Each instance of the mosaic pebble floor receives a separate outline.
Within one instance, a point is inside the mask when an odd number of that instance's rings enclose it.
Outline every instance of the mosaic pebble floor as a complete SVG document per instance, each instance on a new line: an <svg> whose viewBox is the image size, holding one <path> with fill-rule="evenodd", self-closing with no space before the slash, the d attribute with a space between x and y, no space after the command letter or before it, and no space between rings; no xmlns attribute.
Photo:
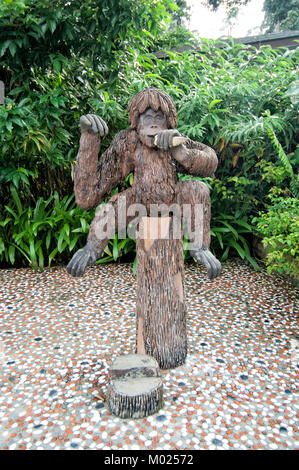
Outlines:
<svg viewBox="0 0 299 470"><path fill-rule="evenodd" d="M89 268L85 276L79 279L72 279L62 267L50 268L39 274L27 269L0 271L0 322L1 326L0 359L0 450L25 449L86 449L127 450L148 449L158 450L233 449L243 450L255 449L292 450L298 448L298 402L296 398L296 387L298 375L298 350L297 311L298 289L280 278L256 272L241 262L232 260L224 265L222 275L214 281L207 280L203 268L194 264L187 264L185 278L186 301L188 310L188 356L185 365L163 372L165 406L156 415L137 420L122 420L110 414L103 402L109 365L116 356L134 352L135 340L135 281L130 264L112 264Z"/></svg>

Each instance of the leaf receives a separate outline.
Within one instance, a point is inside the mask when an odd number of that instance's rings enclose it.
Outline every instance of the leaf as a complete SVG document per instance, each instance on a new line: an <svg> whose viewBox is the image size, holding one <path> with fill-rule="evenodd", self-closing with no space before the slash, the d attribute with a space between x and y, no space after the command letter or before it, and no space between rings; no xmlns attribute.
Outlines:
<svg viewBox="0 0 299 470"><path fill-rule="evenodd" d="M137 270L137 256L136 254L133 264L133 275L136 276Z"/></svg>
<svg viewBox="0 0 299 470"><path fill-rule="evenodd" d="M49 230L46 237L46 246L47 250L49 249L51 241L51 235L52 235L50 230Z"/></svg>
<svg viewBox="0 0 299 470"><path fill-rule="evenodd" d="M243 248L235 241L231 240L230 243L231 246L235 248L235 249L243 260L245 257L245 252Z"/></svg>
<svg viewBox="0 0 299 470"><path fill-rule="evenodd" d="M20 127L25 127L25 125L24 120L23 122L20 118L16 117L13 117L12 120L12 122L16 124Z"/></svg>
<svg viewBox="0 0 299 470"><path fill-rule="evenodd" d="M209 105L209 110L210 110L218 103L222 102L224 100L220 99L214 99Z"/></svg>
<svg viewBox="0 0 299 470"><path fill-rule="evenodd" d="M112 252L114 261L116 261L118 259L119 255L118 242L118 238L116 233L113 240L113 250Z"/></svg>
<svg viewBox="0 0 299 470"><path fill-rule="evenodd" d="M5 206L5 208L14 218L16 222L18 219L17 213L13 211L14 210L9 207L9 206Z"/></svg>
<svg viewBox="0 0 299 470"><path fill-rule="evenodd" d="M221 139L221 144L219 149L219 153L221 153L225 146L225 140L223 139Z"/></svg>
<svg viewBox="0 0 299 470"><path fill-rule="evenodd" d="M223 224L228 227L229 231L231 231L231 234L232 232L237 240L238 238L238 232L228 223L226 221L222 221Z"/></svg>
<svg viewBox="0 0 299 470"><path fill-rule="evenodd" d="M234 169L237 165L239 158L239 157L241 153L242 149L239 149L234 156L233 161L233 167Z"/></svg>
<svg viewBox="0 0 299 470"><path fill-rule="evenodd" d="M8 251L9 259L12 265L14 265L15 261L15 247L12 245L11 244Z"/></svg>
<svg viewBox="0 0 299 470"><path fill-rule="evenodd" d="M29 249L31 263L34 264L32 265L36 264L36 255L34 239L31 237L29 241Z"/></svg>
<svg viewBox="0 0 299 470"><path fill-rule="evenodd" d="M87 233L89 229L89 226L87 222L84 218L80 218L81 228L82 226L83 233Z"/></svg>
<svg viewBox="0 0 299 470"><path fill-rule="evenodd" d="M54 30L55 32L56 26L56 22L53 20L49 20L48 23L49 28L52 34L53 34Z"/></svg>
<svg viewBox="0 0 299 470"><path fill-rule="evenodd" d="M261 269L257 262L250 256L246 256L246 258L253 267L255 270L260 272L261 270Z"/></svg>
<svg viewBox="0 0 299 470"><path fill-rule="evenodd" d="M251 233L253 229L253 227L251 226L246 222L242 220L239 220L237 217L235 220L235 224L239 225L249 230L247 231Z"/></svg>
<svg viewBox="0 0 299 470"><path fill-rule="evenodd" d="M228 257L229 249L230 251L230 246L227 246L223 254L222 253L221 261L225 261Z"/></svg>
<svg viewBox="0 0 299 470"><path fill-rule="evenodd" d="M220 246L223 250L224 245L223 243L222 236L219 234L221 233L215 232L215 234L218 240Z"/></svg>
<svg viewBox="0 0 299 470"><path fill-rule="evenodd" d="M23 212L23 210L20 198L19 197L16 190L12 185L11 188L11 193L14 201L17 207L17 209L20 216Z"/></svg>
<svg viewBox="0 0 299 470"><path fill-rule="evenodd" d="M18 107L21 108L26 104L30 102L30 100L27 96L27 98L24 98L19 102ZM23 90L23 87L22 88Z"/></svg>
<svg viewBox="0 0 299 470"><path fill-rule="evenodd" d="M111 262L112 258L112 256L106 256L108 257L104 257L97 261L96 260L96 264L103 264L109 262Z"/></svg>
<svg viewBox="0 0 299 470"><path fill-rule="evenodd" d="M9 218L7 218L3 221L0 221L0 226L4 227L13 219Z"/></svg>
<svg viewBox="0 0 299 470"><path fill-rule="evenodd" d="M59 253L61 253L63 249L64 236L64 232L61 232L59 236L57 246Z"/></svg>
<svg viewBox="0 0 299 470"><path fill-rule="evenodd" d="M49 99L49 95L47 94L40 96L40 104L44 103L45 102Z"/></svg>
<svg viewBox="0 0 299 470"><path fill-rule="evenodd" d="M57 246L56 249L55 247L49 255L49 266L50 266L52 261L55 257L58 251L58 250Z"/></svg>
<svg viewBox="0 0 299 470"><path fill-rule="evenodd" d="M53 67L56 72L59 73L61 72L61 64L59 60L54 60L53 63ZM51 101L54 105L54 103L51 98Z"/></svg>
<svg viewBox="0 0 299 470"><path fill-rule="evenodd" d="M77 242L80 237L80 235L76 235L72 240L69 245L69 250L72 251L75 246Z"/></svg>
<svg viewBox="0 0 299 470"><path fill-rule="evenodd" d="M40 222L35 222L32 226L32 232L33 232L36 237L38 232L37 228L38 229L41 226L45 225L45 222L43 221L38 221Z"/></svg>
<svg viewBox="0 0 299 470"><path fill-rule="evenodd" d="M44 257L43 252L41 247L39 247L38 251L39 263L38 263L40 268L43 269L44 267Z"/></svg>
<svg viewBox="0 0 299 470"><path fill-rule="evenodd" d="M0 51L0 57L2 57L6 51L6 50L9 46L10 42L10 40L6 40L6 42L5 40Z"/></svg>
<svg viewBox="0 0 299 470"><path fill-rule="evenodd" d="M113 257L113 256L108 246L108 244L104 250L104 254L105 253L109 255L109 257Z"/></svg>
<svg viewBox="0 0 299 470"><path fill-rule="evenodd" d="M63 229L63 230L66 234L68 238L70 234L70 228L69 224L64 224Z"/></svg>
<svg viewBox="0 0 299 470"><path fill-rule="evenodd" d="M299 85L297 84L292 87L286 92L281 96L286 97L293 96L297 98L299 95Z"/></svg>
<svg viewBox="0 0 299 470"><path fill-rule="evenodd" d="M14 54L15 56L16 50L16 45L13 41L9 41L9 45L8 45L10 52L13 58Z"/></svg>
<svg viewBox="0 0 299 470"><path fill-rule="evenodd" d="M6 122L5 124L7 129L9 133L11 133L13 125L12 121L6 121Z"/></svg>

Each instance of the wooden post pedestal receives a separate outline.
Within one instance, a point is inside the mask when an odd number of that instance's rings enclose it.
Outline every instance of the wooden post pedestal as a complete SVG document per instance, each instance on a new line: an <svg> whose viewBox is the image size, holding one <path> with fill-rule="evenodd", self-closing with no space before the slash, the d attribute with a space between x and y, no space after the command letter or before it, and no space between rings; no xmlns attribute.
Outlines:
<svg viewBox="0 0 299 470"><path fill-rule="evenodd" d="M186 358L187 350L186 319L186 311L184 299L184 266L182 237L173 238L175 217L143 217L140 223L137 238L137 300L136 311L137 315L136 350L138 354L146 354L155 358L161 369L173 368L183 364Z"/></svg>
<svg viewBox="0 0 299 470"><path fill-rule="evenodd" d="M159 370L177 367L185 362L187 351L186 322L186 310L184 300L184 269L182 240L180 234L174 236L174 218L170 217L153 218L143 217L140 223L137 238L137 309L136 354L127 355L116 358L111 367L109 373L107 399L108 407L113 414L122 418L142 418L157 412L163 405L163 385Z"/></svg>
<svg viewBox="0 0 299 470"><path fill-rule="evenodd" d="M115 415L121 418L142 418L158 412L163 405L163 386L159 368L157 361L153 358L145 355L133 354L118 357L114 361L109 371L107 395L107 402L109 410Z"/></svg>

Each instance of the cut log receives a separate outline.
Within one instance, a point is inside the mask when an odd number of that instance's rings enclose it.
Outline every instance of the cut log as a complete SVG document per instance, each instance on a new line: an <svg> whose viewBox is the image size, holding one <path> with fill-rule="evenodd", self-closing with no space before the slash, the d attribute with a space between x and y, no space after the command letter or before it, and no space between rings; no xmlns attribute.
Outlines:
<svg viewBox="0 0 299 470"><path fill-rule="evenodd" d="M187 351L186 316L186 311L184 299L184 267L182 238L176 235L174 239L174 217L143 217L140 223L137 238L137 290L136 313L137 324L136 339L136 350L138 354L146 354L155 358L161 369L167 369L177 367L185 362Z"/></svg>
<svg viewBox="0 0 299 470"><path fill-rule="evenodd" d="M154 358L136 353L116 358L109 370L108 378L107 397L107 404L110 411L115 415L121 418L143 418L155 413L163 406L163 386L158 364Z"/></svg>

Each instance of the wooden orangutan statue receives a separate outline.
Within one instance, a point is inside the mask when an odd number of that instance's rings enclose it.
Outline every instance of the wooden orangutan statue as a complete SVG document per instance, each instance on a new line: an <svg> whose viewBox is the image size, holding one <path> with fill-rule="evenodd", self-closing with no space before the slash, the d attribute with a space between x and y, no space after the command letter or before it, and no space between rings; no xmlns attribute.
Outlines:
<svg viewBox="0 0 299 470"><path fill-rule="evenodd" d="M176 204L180 206L187 205L191 208L191 234L195 231L195 211L199 204L202 208L202 243L190 249L190 254L200 263L206 266L208 277L212 280L221 273L221 264L209 250L210 242L210 219L211 215L209 190L205 184L197 180L178 181L178 173L204 177L211 176L217 168L218 160L214 150L203 144L187 138L184 144L173 146L173 139L181 134L176 130L177 118L176 110L172 100L165 92L154 88L148 88L135 95L130 102L128 107L131 128L118 133L98 163L98 155L101 137L108 133L107 125L101 118L94 115L88 115L80 117L81 133L80 146L74 174L74 188L77 205L84 209L90 209L98 206L131 172L135 173L132 187L112 197L108 205L103 207L97 212L91 225L86 246L76 252L67 267L67 272L73 276L82 276L87 266L93 264L101 255L110 238L114 236L115 227L125 229L135 216L126 212L125 208L133 204L142 204L148 211L150 205L159 204L171 205ZM105 237L98 235L103 224L108 228Z"/></svg>

